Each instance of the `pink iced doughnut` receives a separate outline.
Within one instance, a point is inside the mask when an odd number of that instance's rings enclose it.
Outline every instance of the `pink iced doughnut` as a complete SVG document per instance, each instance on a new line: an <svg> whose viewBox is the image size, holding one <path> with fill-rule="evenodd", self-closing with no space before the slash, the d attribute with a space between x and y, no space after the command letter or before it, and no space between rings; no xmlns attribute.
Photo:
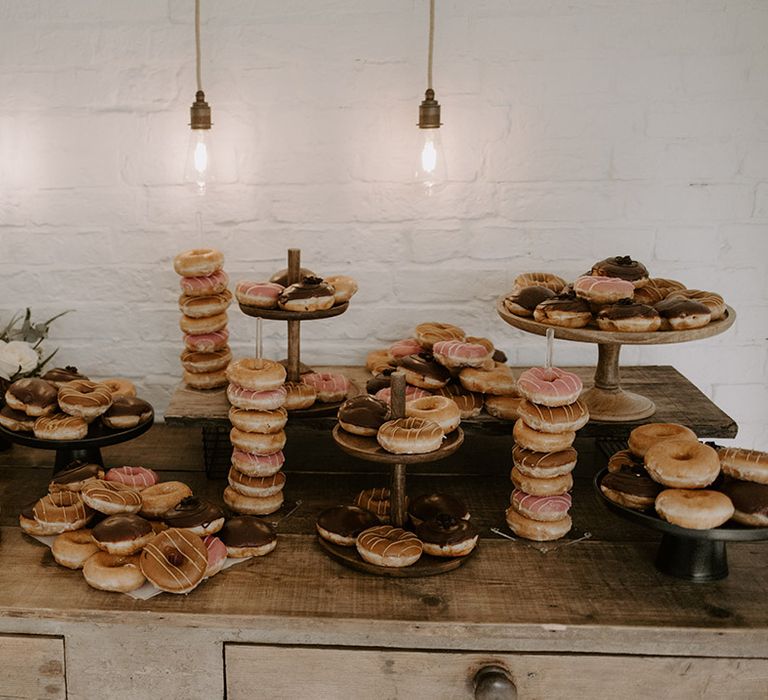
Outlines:
<svg viewBox="0 0 768 700"><path fill-rule="evenodd" d="M582 382L577 375L558 368L533 367L523 372L517 380L517 387L520 394L531 402L553 407L562 406L572 403L577 400L582 389Z"/></svg>
<svg viewBox="0 0 768 700"><path fill-rule="evenodd" d="M435 358L439 362L447 367L453 368L464 367L480 367L486 362L491 354L487 348L482 345L458 340L437 341L433 346L432 351Z"/></svg>
<svg viewBox="0 0 768 700"><path fill-rule="evenodd" d="M265 477L275 475L282 467L285 460L283 452L281 451L265 455L258 455L235 448L232 453L231 462L236 469L249 476Z"/></svg>
<svg viewBox="0 0 768 700"><path fill-rule="evenodd" d="M270 411L281 407L285 402L287 394L285 386L281 386L276 389L263 391L251 390L238 385L230 383L227 388L227 396L231 404L238 408L261 411Z"/></svg>
<svg viewBox="0 0 768 700"><path fill-rule="evenodd" d="M159 477L155 471L142 467L123 466L123 467L109 469L106 473L105 480L124 484L138 490L140 490L158 483Z"/></svg>
<svg viewBox="0 0 768 700"><path fill-rule="evenodd" d="M226 273L223 270L219 270L208 276L192 277L181 277L180 282L181 288L184 293L190 296L206 296L223 292L227 287L229 279Z"/></svg>
<svg viewBox="0 0 768 700"><path fill-rule="evenodd" d="M328 403L340 401L346 398L350 384L348 379L344 376L340 374L322 373L309 373L301 376L301 382L314 388L317 392L317 400L323 403Z"/></svg>
<svg viewBox="0 0 768 700"><path fill-rule="evenodd" d="M615 277L584 276L577 279L572 285L576 296L598 304L607 304L614 303L623 299L633 299L635 287L632 282Z"/></svg>
<svg viewBox="0 0 768 700"><path fill-rule="evenodd" d="M217 537L213 535L208 535L203 538L203 542L206 546L208 554L208 563L204 578L209 578L219 572L223 567L227 557L227 549L223 542Z"/></svg>
<svg viewBox="0 0 768 700"><path fill-rule="evenodd" d="M572 501L569 493L553 496L532 496L515 487L511 496L511 503L519 513L531 519L541 521L556 521L565 517L570 509Z"/></svg>
<svg viewBox="0 0 768 700"><path fill-rule="evenodd" d="M262 308L276 308L278 298L285 288L280 284L268 282L239 281L236 286L235 293L237 300L242 304Z"/></svg>
<svg viewBox="0 0 768 700"><path fill-rule="evenodd" d="M426 390L410 385L406 385L405 396L406 402L420 398L430 396L433 394ZM389 386L378 391L374 396L375 398L385 402L385 403L390 404L391 400L391 389Z"/></svg>
<svg viewBox="0 0 768 700"><path fill-rule="evenodd" d="M229 334L226 328L212 333L198 334L185 334L183 339L186 348L195 352L210 353L223 349L228 342Z"/></svg>
<svg viewBox="0 0 768 700"><path fill-rule="evenodd" d="M396 342L389 346L387 352L390 359L398 359L412 354L416 354L423 352L423 348L417 340L413 338L408 338Z"/></svg>

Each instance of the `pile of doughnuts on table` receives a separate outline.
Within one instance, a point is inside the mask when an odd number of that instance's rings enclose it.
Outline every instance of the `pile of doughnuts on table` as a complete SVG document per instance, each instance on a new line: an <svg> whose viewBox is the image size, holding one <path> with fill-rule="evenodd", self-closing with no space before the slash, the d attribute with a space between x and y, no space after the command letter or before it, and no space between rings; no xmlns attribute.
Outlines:
<svg viewBox="0 0 768 700"><path fill-rule="evenodd" d="M637 427L630 434L627 450L618 451L608 461L608 473L601 479L600 488L606 498L624 507L639 511L654 510L659 517L677 526L692 529L708 529L717 527L731 520L743 525L757 527L768 527L768 453L735 447L723 447L699 442L695 433L687 427L678 424L654 423Z"/></svg>
<svg viewBox="0 0 768 700"><path fill-rule="evenodd" d="M147 581L162 591L179 594L189 593L201 582L219 572L228 557L239 558L266 555L276 547L276 530L269 524L247 515L225 519L225 513L216 505L194 496L187 485L178 481L160 482L156 471L142 467L126 466L104 470L100 465L75 461L54 476L45 495L22 509L18 519L22 531L33 537L55 537L50 547L56 563L71 569L82 570L86 582L95 589L128 593L141 588Z"/></svg>
<svg viewBox="0 0 768 700"><path fill-rule="evenodd" d="M48 370L41 378L32 377L15 380L5 392L5 404L0 411L0 425L14 432L32 432L36 438L46 440L80 440L87 436L90 424L99 421L108 429L127 429L135 427L151 418L153 409L148 402L136 397L136 387L127 379L115 378L91 381L73 366Z"/></svg>
<svg viewBox="0 0 768 700"><path fill-rule="evenodd" d="M596 327L603 331L638 332L697 329L722 318L726 313L726 305L722 296L714 292L686 288L683 283L670 279L650 277L646 266L628 256L615 256L595 263L589 272L570 283L558 276L547 272L534 272L522 274L515 279L512 292L504 299L504 306L509 313L550 325L571 328Z"/></svg>

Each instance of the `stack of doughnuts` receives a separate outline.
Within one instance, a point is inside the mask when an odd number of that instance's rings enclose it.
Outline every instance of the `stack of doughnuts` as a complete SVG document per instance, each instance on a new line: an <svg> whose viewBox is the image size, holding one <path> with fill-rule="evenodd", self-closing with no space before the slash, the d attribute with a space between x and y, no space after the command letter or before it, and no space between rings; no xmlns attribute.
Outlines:
<svg viewBox="0 0 768 700"><path fill-rule="evenodd" d="M574 374L558 368L534 367L523 372L518 379L518 389L523 398L519 408L519 417L514 426L513 465L511 479L514 487L506 514L507 525L519 536L538 541L547 541L561 538L571 529L572 523L569 514L573 481L571 473L577 462L577 452L572 446L578 429L589 421L588 409L578 398L582 388L582 381Z"/></svg>
<svg viewBox="0 0 768 700"><path fill-rule="evenodd" d="M182 294L179 298L179 307L182 313L180 322L185 348L180 357L183 368L183 381L188 387L196 389L210 389L227 386L225 371L232 357L228 343L227 310L233 297L228 288L228 277L223 269L224 257L220 251L208 248L186 250L175 257L173 263L175 272L181 276L180 282Z"/></svg>
<svg viewBox="0 0 768 700"><path fill-rule="evenodd" d="M230 438L233 449L227 487L223 495L224 501L234 512L245 515L263 515L275 512L283 505L283 488L287 479L281 469L284 462L283 448L286 442L285 427L288 417L285 405L287 392L285 386L286 370L280 363L266 359L247 358L233 361L225 371L228 381L227 396L231 405L229 416L232 426Z"/></svg>

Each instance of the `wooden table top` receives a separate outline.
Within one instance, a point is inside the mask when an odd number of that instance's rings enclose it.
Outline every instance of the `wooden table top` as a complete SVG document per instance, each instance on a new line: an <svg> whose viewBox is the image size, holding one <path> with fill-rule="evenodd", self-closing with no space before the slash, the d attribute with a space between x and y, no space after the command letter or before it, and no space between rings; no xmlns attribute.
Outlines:
<svg viewBox="0 0 768 700"><path fill-rule="evenodd" d="M612 423L591 421L578 434L583 437L592 437L626 439L633 428L641 424L651 422L674 422L690 426L700 437L715 438L734 438L737 432L737 423L719 408L693 384L671 366L630 366L621 368L623 389L649 397L656 405L658 411L652 416L639 422L625 423ZM165 413L166 424L182 426L229 426L228 415L229 406L224 389L205 391L193 390L179 384ZM511 424L483 413L479 417L462 421L462 426L466 432L505 434L511 429ZM371 375L363 366L323 366L314 368L320 372L342 372L362 390ZM303 425L312 428L331 429L335 423L334 417L301 418ZM568 369L578 374L586 386L592 386L594 367L569 367ZM524 368L513 368L518 375Z"/></svg>
<svg viewBox="0 0 768 700"><path fill-rule="evenodd" d="M294 515L280 524L278 547L273 553L222 572L187 596L162 595L148 601L136 601L124 595L99 592L88 587L79 573L56 566L47 548L23 535L15 525L18 506L42 494L50 477L50 456L18 445L0 456L0 631L61 633L61 625L81 622L207 628L239 641L469 650L537 650L745 657L765 656L768 641L768 544L752 543L729 545L730 578L714 583L696 584L666 577L652 567L658 535L614 517L599 501L591 486L591 477L606 459L593 451L594 441L579 440L580 461L574 476L573 535L549 548L500 538L488 529L501 526L511 487L508 477L510 436L467 436L462 469L448 467L443 474L409 471L408 491L411 495L438 490L462 496L481 531L480 551L464 567L438 577L418 579L386 579L350 571L322 554L312 529L319 510L351 500L360 489L387 483L387 468L359 462L357 472L338 473L324 456L320 464L311 443L305 444L287 464L286 499L304 501ZM163 479L180 479L190 484L197 494L220 503L224 480L207 480L201 472L200 446L188 430L159 425L136 441L104 449L106 465L141 464L164 470ZM588 531L592 538L568 543Z"/></svg>

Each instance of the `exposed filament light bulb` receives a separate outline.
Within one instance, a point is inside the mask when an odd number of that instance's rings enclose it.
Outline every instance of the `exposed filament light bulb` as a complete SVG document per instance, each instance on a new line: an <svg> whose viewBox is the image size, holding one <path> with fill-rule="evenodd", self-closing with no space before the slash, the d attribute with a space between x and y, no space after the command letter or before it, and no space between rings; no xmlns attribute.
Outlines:
<svg viewBox="0 0 768 700"><path fill-rule="evenodd" d="M425 92L425 98L419 108L419 155L414 176L415 180L423 185L427 194L431 194L438 186L443 184L446 178L446 169L445 158L440 135L440 105L434 98L434 92L431 88Z"/></svg>
<svg viewBox="0 0 768 700"><path fill-rule="evenodd" d="M197 91L196 99L191 108L190 126L191 131L185 166L184 180L195 185L198 193L204 194L209 183L213 181L211 166L211 112L203 91Z"/></svg>

